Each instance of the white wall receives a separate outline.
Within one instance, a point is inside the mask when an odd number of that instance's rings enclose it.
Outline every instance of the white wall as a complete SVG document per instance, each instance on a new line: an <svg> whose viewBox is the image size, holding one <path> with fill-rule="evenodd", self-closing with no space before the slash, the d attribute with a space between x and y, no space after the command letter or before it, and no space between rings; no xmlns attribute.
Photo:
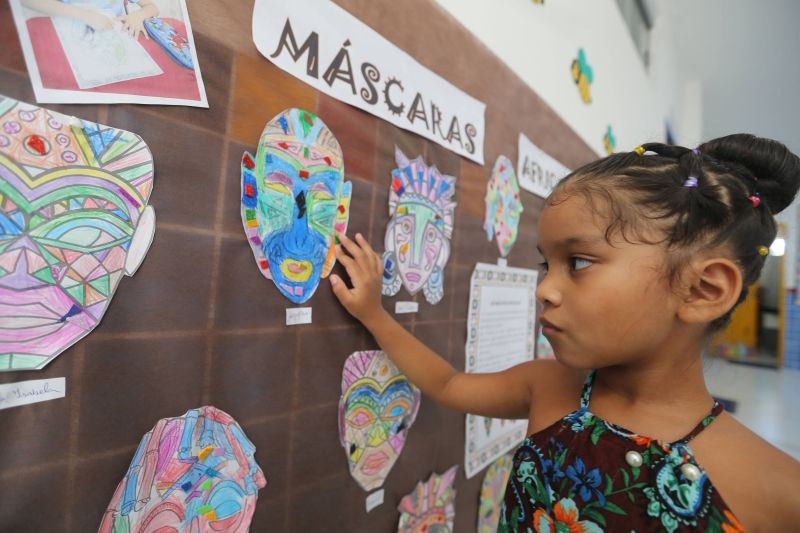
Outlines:
<svg viewBox="0 0 800 533"><path fill-rule="evenodd" d="M756 3L751 0L656 0L658 15L655 21L656 29L663 29L661 42L653 42L653 48L671 47L669 55L673 65L674 81L655 80L668 101L666 105L678 108L685 121L692 121L690 105L685 104L679 91L668 87L700 86L699 121L702 129L700 137L676 135L678 142L691 146L701 139L708 139L732 133L745 132L776 139L784 143L795 153L800 154L800 106L797 99L800 86L800 68L798 62L800 51L800 3L795 0L764 0ZM788 287L795 287L800 236L798 200L778 218L788 229L784 284Z"/></svg>
<svg viewBox="0 0 800 533"><path fill-rule="evenodd" d="M658 97L614 0L551 1L539 6L528 0L436 0L449 12L476 35L561 116L597 154L604 154L603 139L607 126L611 125L617 141L617 151L629 150L643 142L664 139L667 108ZM594 72L594 81L591 87L592 103L588 105L582 102L571 75L570 66L580 47L584 48L588 62Z"/></svg>
<svg viewBox="0 0 800 533"><path fill-rule="evenodd" d="M553 0L539 6L528 0L436 0L496 54L563 118L598 154L604 154L602 139L607 125L611 124L617 140L617 152L650 140L663 140L665 119L670 125L677 143L692 147L704 140L736 132L748 132L782 141L796 153L800 153L800 66L800 30L800 0L646 0L655 18L651 38L650 67L645 69L614 0ZM800 236L798 200L779 218L788 228L785 286L795 287ZM592 86L592 105L582 103L568 68L582 46L596 77Z"/></svg>

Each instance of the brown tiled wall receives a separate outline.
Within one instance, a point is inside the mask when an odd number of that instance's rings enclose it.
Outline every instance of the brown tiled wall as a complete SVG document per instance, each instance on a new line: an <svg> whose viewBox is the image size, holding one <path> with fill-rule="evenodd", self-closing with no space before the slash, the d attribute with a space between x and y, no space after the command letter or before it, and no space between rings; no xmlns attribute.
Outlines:
<svg viewBox="0 0 800 533"><path fill-rule="evenodd" d="M312 300L314 324L285 328L286 301L256 268L239 219L239 159L244 149L253 150L265 122L285 107L314 109L334 132L344 149L347 174L355 187L350 229L364 233L376 249L382 249L394 144L459 178L452 254L445 272L445 298L432 307L419 295L420 313L400 316L401 322L460 369L463 365L469 276L476 261L496 261L496 244L487 242L481 227L485 184L495 158L503 153L515 161L519 131L571 168L592 158L591 150L531 91L468 32L430 0L340 0L340 4L431 69L486 104L486 166L478 166L442 148L322 94L276 68L258 54L250 38L251 0L189 0L188 4L210 109L120 105L51 105L56 110L136 132L145 139L154 154L156 174L152 203L158 216L156 236L148 256L135 277L123 280L105 318L96 330L40 372L0 374L0 383L65 375L68 393L65 399L0 411L0 531L93 532L141 437L160 418L178 415L193 407L211 403L234 416L257 447L256 456L270 483L259 495L252 531L387 533L396 529L396 503L421 479L463 462L464 417L424 399L405 449L386 482L386 503L366 515L365 494L349 476L345 455L338 442L337 410L342 364L351 351L377 347L366 331L340 308L324 281ZM34 101L7 1L0 3L0 93L28 102ZM520 237L509 258L511 266L535 266L535 230L542 201L525 192ZM461 468L457 480L456 532L474 531L481 476L466 481ZM404 291L385 300L387 307L409 296Z"/></svg>

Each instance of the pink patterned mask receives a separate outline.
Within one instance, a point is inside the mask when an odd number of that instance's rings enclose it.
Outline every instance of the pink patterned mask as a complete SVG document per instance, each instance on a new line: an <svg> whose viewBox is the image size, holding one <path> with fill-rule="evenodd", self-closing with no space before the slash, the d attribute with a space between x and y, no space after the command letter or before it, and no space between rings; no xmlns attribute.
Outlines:
<svg viewBox="0 0 800 533"><path fill-rule="evenodd" d="M73 118L0 96L0 371L40 369L96 327L104 314L122 277L134 273L148 249L154 230L154 211L147 203L153 184L153 157L141 138L132 133Z"/></svg>

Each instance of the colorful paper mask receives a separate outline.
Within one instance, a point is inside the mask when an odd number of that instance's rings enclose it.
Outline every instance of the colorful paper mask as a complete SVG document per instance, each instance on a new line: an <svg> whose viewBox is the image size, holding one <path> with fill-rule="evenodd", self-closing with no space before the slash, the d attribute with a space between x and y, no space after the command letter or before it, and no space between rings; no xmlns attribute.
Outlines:
<svg viewBox="0 0 800 533"><path fill-rule="evenodd" d="M401 512L398 528L398 533L452 533L455 511L454 505L456 493L454 482L458 466L454 466L441 476L433 473L427 482L418 482L413 492L403 497L397 509Z"/></svg>
<svg viewBox="0 0 800 533"><path fill-rule="evenodd" d="M385 242L383 284L383 294L389 296L396 294L402 284L412 296L422 289L428 303L437 304L443 296L444 286L444 269L449 256L456 202L452 201L455 191L455 177L441 174L435 166L427 167L420 156L411 162L396 146L395 153L397 168L392 171L389 202L389 213L391 217L386 229Z"/></svg>
<svg viewBox="0 0 800 533"><path fill-rule="evenodd" d="M604 133L603 142L607 155L611 155L614 153L616 146L616 139L611 126L609 125L605 134Z"/></svg>
<svg viewBox="0 0 800 533"><path fill-rule="evenodd" d="M190 410L181 417L162 419L142 439L125 477L119 484L101 522L99 533L191 532L196 533L244 533L248 531L256 503L258 490L267 485L264 476L254 459L255 448L235 421L227 414L211 406Z"/></svg>
<svg viewBox="0 0 800 533"><path fill-rule="evenodd" d="M496 161L490 178L487 184L485 199L486 208L484 226L489 241L496 237L499 250L502 257L506 257L517 239L519 221L523 208L520 196L520 190L513 165L507 157L500 155Z"/></svg>
<svg viewBox="0 0 800 533"><path fill-rule="evenodd" d="M143 140L133 133L70 117L0 96L0 371L40 369L96 327L102 318L123 275L133 275L147 252L154 232L155 218L153 208L147 205L153 182L153 157Z"/></svg>
<svg viewBox="0 0 800 533"><path fill-rule="evenodd" d="M417 415L421 398L421 392L402 375L383 351L362 351L351 354L345 362L342 379L342 395L339 402L339 429L340 441L346 452L351 474L363 489L369 491L380 487L399 456L404 446L407 434Z"/></svg>
<svg viewBox="0 0 800 533"><path fill-rule="evenodd" d="M327 277L334 265L334 230L345 233L349 216L351 182L344 182L344 168L342 152L337 140L321 120L313 114L299 109L287 109L267 123L262 133L255 158L245 151L241 165L242 181L241 214L246 234L261 272L268 279L272 279L282 294L294 303L302 303L311 298L322 278Z"/></svg>
<svg viewBox="0 0 800 533"><path fill-rule="evenodd" d="M496 533L500 515L499 513L512 465L510 453L500 457L488 467L482 483L479 502L478 533Z"/></svg>
<svg viewBox="0 0 800 533"><path fill-rule="evenodd" d="M577 85L582 101L587 104L591 104L591 85L593 81L593 70L586 60L586 55L584 49L580 48L578 52L578 57L574 59L571 65L571 70L573 81Z"/></svg>

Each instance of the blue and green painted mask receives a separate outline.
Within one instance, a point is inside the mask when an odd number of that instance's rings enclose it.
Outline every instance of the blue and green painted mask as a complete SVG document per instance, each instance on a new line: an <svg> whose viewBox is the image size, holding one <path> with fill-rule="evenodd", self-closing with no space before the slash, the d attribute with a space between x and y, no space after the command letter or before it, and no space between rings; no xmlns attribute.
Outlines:
<svg viewBox="0 0 800 533"><path fill-rule="evenodd" d="M336 261L333 252L335 231L345 232L349 216L351 182L344 182L344 168L342 152L337 140L323 122L312 113L297 109L289 109L282 112L267 123L262 133L255 158L245 151L241 163L242 181L241 212L246 234L262 274L273 281L283 295L294 303L304 303L313 295L321 278L327 277Z"/></svg>

